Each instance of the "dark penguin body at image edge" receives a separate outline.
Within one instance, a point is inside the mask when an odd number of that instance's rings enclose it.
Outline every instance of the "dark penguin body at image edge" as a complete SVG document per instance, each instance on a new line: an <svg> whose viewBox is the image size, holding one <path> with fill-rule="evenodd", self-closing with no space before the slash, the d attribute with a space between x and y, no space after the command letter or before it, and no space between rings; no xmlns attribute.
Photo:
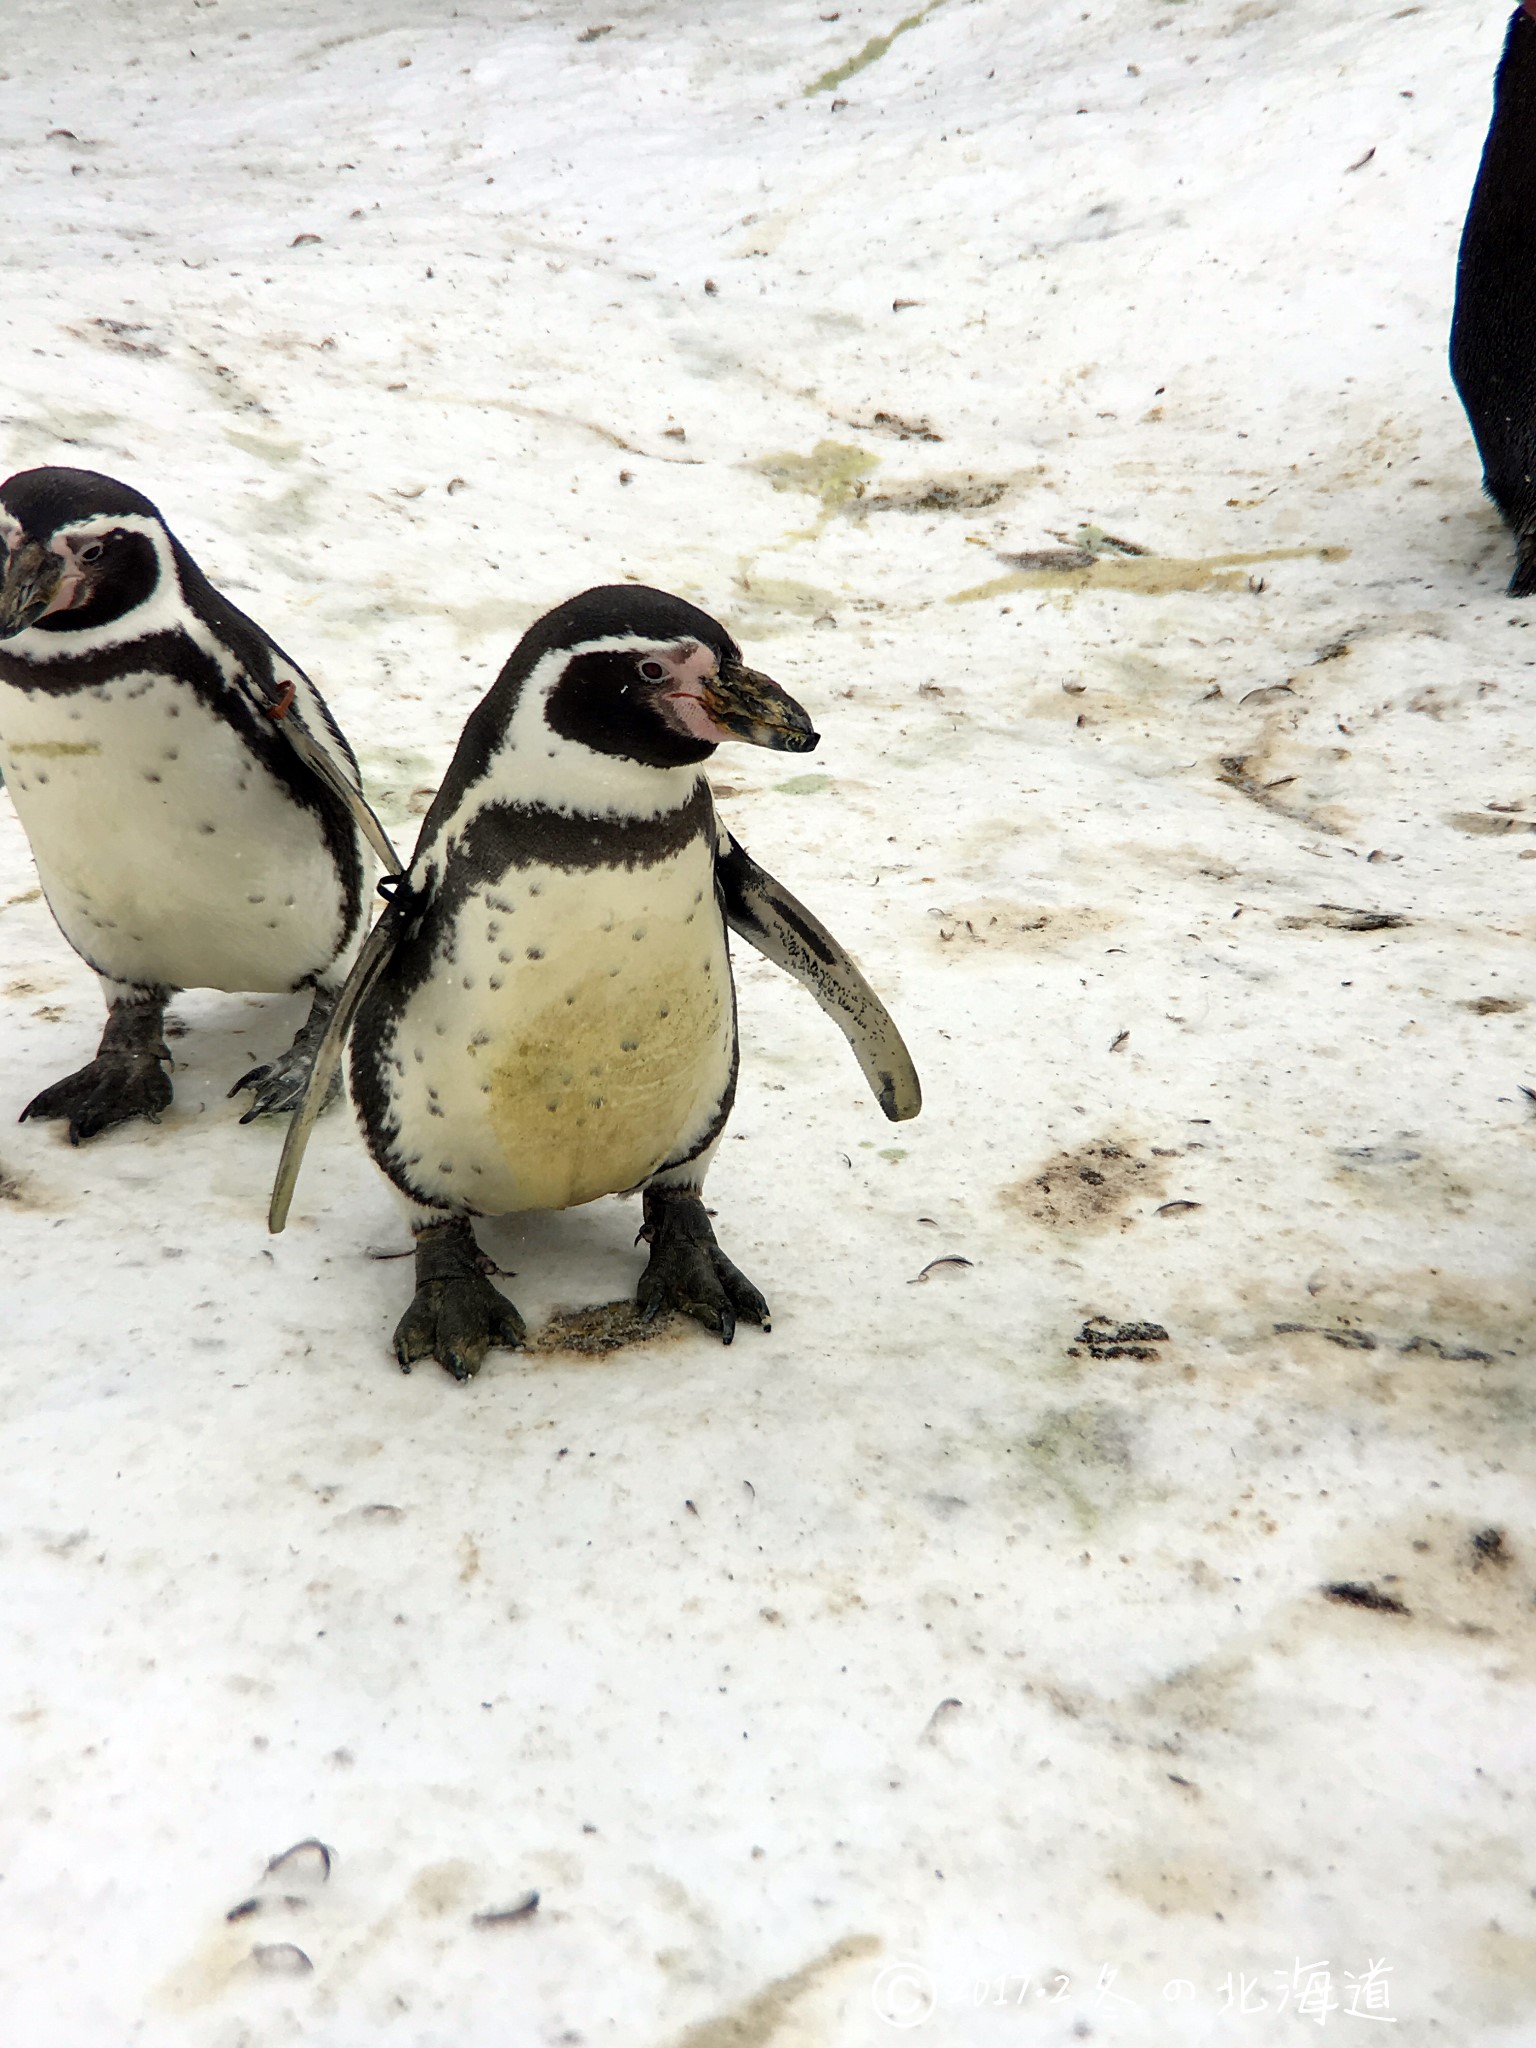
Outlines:
<svg viewBox="0 0 1536 2048"><path fill-rule="evenodd" d="M284 1224L312 1109L350 1029L352 1093L373 1158L414 1206L418 1288L394 1340L401 1365L430 1354L463 1379L493 1345L520 1342L521 1318L487 1278L472 1233L472 1217L575 1206L603 1195L642 1192L649 1259L637 1291L646 1314L677 1307L730 1340L739 1319L767 1326L767 1301L720 1250L699 1193L736 1093L738 1044L727 925L804 980L842 1027L889 1117L914 1116L921 1102L915 1072L889 1016L835 939L718 826L703 764L728 739L804 753L818 741L803 711L770 679L748 668L725 629L686 601L640 586L611 586L569 600L531 628L469 720L410 864L358 961L322 1047L305 1110L296 1117L273 1198L272 1227Z"/></svg>
<svg viewBox="0 0 1536 2048"><path fill-rule="evenodd" d="M35 1096L22 1118L64 1119L75 1143L136 1116L156 1117L173 1098L163 1011L177 988L313 994L310 1016L286 1054L242 1077L230 1092L254 1091L250 1116L287 1110L302 1098L316 1049L368 917L373 842L389 865L398 865L362 797L356 762L317 690L262 630L216 591L143 494L96 472L44 467L16 474L0 486L0 772L31 846L45 898L64 936L101 979L109 1016L95 1060Z"/></svg>
<svg viewBox="0 0 1536 2048"><path fill-rule="evenodd" d="M1452 376L1469 418L1484 471L1484 485L1514 536L1518 558L1509 586L1510 596L1536 595L1536 19L1524 5L1512 17L1494 85L1494 109L1460 245L1450 351Z"/></svg>

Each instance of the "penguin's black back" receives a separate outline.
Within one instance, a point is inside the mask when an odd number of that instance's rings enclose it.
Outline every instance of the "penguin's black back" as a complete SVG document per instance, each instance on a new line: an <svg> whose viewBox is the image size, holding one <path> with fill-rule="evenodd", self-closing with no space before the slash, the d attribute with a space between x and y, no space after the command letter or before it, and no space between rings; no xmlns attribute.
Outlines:
<svg viewBox="0 0 1536 2048"><path fill-rule="evenodd" d="M1452 376L1467 412L1484 469L1485 486L1515 535L1520 555L1509 593L1536 594L1536 21L1521 6L1511 20L1494 87L1494 109L1460 245L1450 351Z"/></svg>

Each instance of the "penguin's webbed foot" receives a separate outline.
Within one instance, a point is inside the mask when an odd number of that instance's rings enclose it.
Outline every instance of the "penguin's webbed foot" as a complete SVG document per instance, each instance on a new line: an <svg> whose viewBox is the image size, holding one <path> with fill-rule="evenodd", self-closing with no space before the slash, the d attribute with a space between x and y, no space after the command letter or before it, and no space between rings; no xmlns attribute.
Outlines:
<svg viewBox="0 0 1536 2048"><path fill-rule="evenodd" d="M335 1006L336 995L316 991L309 1015L289 1048L275 1059L251 1069L230 1088L226 1100L247 1090L255 1090L255 1099L239 1120L243 1126L262 1116L287 1114L296 1110L304 1099L317 1052ZM340 1068L332 1077L322 1109L330 1107L342 1091Z"/></svg>
<svg viewBox="0 0 1536 2048"><path fill-rule="evenodd" d="M159 1057L150 1052L100 1052L88 1065L44 1089L23 1109L19 1120L67 1120L69 1142L74 1146L118 1125L141 1117L155 1122L173 1099L173 1084Z"/></svg>
<svg viewBox="0 0 1536 2048"><path fill-rule="evenodd" d="M700 1197L693 1191L654 1185L644 1190L644 1232L650 1244L649 1262L638 1283L637 1298L648 1322L664 1308L676 1308L719 1334L726 1345L732 1343L738 1319L770 1329L770 1310L764 1297L721 1250Z"/></svg>
<svg viewBox="0 0 1536 2048"><path fill-rule="evenodd" d="M255 1099L239 1120L243 1126L262 1116L287 1114L295 1110L303 1100L313 1066L314 1047L301 1050L296 1046L275 1060L252 1069L230 1088L228 1098L250 1089L255 1091ZM341 1093L341 1073L339 1068L332 1078L322 1109L330 1107Z"/></svg>
<svg viewBox="0 0 1536 2048"><path fill-rule="evenodd" d="M468 1219L452 1218L418 1231L416 1242L416 1293L394 1333L395 1354L402 1370L408 1373L417 1360L431 1355L461 1383L474 1375L491 1347L521 1348L527 1330L515 1306L489 1281Z"/></svg>

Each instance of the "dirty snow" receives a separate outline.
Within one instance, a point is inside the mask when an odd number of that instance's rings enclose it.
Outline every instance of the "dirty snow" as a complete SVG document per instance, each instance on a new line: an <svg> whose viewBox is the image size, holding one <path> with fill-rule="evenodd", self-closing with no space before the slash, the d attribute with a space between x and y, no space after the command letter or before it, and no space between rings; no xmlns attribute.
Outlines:
<svg viewBox="0 0 1536 2048"><path fill-rule="evenodd" d="M409 1289L401 1215L342 1114L320 1125L286 1236L262 1227L281 1130L238 1127L226 1087L291 1034L298 1004L187 995L172 1114L71 1153L54 1125L0 1135L10 1290L3 1380L0 1996L12 2045L567 2044L1275 2043L1395 2022L1402 2042L1528 2042L1536 1976L1532 1849L1531 1113L1536 760L1523 701L1536 651L1443 362L1455 252L1505 18L1499 7L959 0L920 9L778 0L482 6L9 2L1 46L4 464L84 463L146 488L203 565L329 692L390 824L407 843L470 707L533 616L587 583L633 575L703 602L810 708L826 739L812 763L722 749L717 782L730 826L848 941L903 1022L928 1090L920 1122L889 1128L806 994L738 948L745 1084L710 1190L724 1244L774 1301L773 1335L494 1356L471 1387L393 1368L387 1339ZM48 921L10 808L0 818L0 977L7 1116L94 1047L100 999ZM633 1288L632 1202L486 1230L530 1325Z"/></svg>

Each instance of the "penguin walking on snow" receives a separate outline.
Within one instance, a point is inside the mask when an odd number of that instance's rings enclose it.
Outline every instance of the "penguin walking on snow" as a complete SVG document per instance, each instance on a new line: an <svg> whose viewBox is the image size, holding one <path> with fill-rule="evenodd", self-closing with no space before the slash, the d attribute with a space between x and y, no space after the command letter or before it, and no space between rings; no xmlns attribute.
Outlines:
<svg viewBox="0 0 1536 2048"><path fill-rule="evenodd" d="M1452 376L1469 418L1484 471L1484 488L1497 505L1516 542L1517 561L1507 593L1512 596L1536 595L1536 0L1527 0L1512 16L1494 87L1494 109L1460 245L1450 351Z"/></svg>
<svg viewBox="0 0 1536 2048"><path fill-rule="evenodd" d="M260 628L214 590L145 496L91 471L39 467L0 483L0 773L30 842L45 898L65 937L101 979L109 1016L95 1059L34 1097L21 1118L66 1119L72 1144L138 1116L156 1117L173 1099L163 1010L177 988L312 993L311 1014L288 1051L234 1084L255 1096L243 1122L301 1101L315 1052L366 925L374 866L368 839L391 869L400 865L362 796L355 758L315 688Z"/></svg>
<svg viewBox="0 0 1536 2048"><path fill-rule="evenodd" d="M768 1326L767 1301L720 1249L699 1193L733 1103L738 1040L726 926L803 979L843 1028L888 1118L909 1119L921 1107L917 1075L893 1022L838 942L718 826L703 767L719 743L732 739L802 754L818 744L805 713L773 680L744 666L738 646L717 622L683 600L642 586L598 587L557 607L529 630L468 722L406 873L360 955L318 1055L308 1098L292 1124L272 1200L271 1228L283 1228L307 1133L350 1030L352 1097L374 1160L414 1206L416 1293L394 1336L401 1367L429 1355L464 1380L493 1345L517 1346L525 1332L516 1308L487 1280L472 1231L473 1216L574 1206L606 1194L641 1190L649 1258L637 1295L647 1314L675 1306L731 1340L738 1319Z"/></svg>

